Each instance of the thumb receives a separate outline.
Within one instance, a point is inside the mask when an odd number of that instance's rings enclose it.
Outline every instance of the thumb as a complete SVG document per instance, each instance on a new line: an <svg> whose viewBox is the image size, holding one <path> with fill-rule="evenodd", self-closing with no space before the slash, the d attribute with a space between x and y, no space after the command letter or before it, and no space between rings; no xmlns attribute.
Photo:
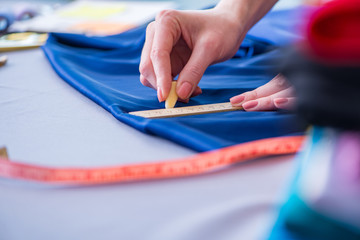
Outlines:
<svg viewBox="0 0 360 240"><path fill-rule="evenodd" d="M179 75L177 82L177 89L176 87L177 94L180 99L188 99L192 95L203 75L207 67L210 65L209 58L206 53L206 49L202 47L195 47L188 61Z"/></svg>

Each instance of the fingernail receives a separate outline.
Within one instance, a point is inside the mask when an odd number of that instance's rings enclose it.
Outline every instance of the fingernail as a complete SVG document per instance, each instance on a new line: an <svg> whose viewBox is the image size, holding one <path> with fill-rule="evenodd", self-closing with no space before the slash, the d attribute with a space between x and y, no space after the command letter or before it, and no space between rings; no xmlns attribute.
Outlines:
<svg viewBox="0 0 360 240"><path fill-rule="evenodd" d="M258 101L257 100L254 100L246 102L242 105L245 110L248 110L253 108L257 106L258 105Z"/></svg>
<svg viewBox="0 0 360 240"><path fill-rule="evenodd" d="M232 105L236 106L240 106L243 101L244 101L245 97L244 95L237 95L239 96L235 96L231 98L230 99L230 103L231 101Z"/></svg>
<svg viewBox="0 0 360 240"><path fill-rule="evenodd" d="M279 105L280 105L284 104L288 102L288 99L286 98L278 98L274 100L275 103Z"/></svg>
<svg viewBox="0 0 360 240"><path fill-rule="evenodd" d="M157 89L157 95L159 102L163 102L164 101L161 89L159 86Z"/></svg>
<svg viewBox="0 0 360 240"><path fill-rule="evenodd" d="M180 102L185 103L189 103L189 99L184 99L186 100L179 99Z"/></svg>
<svg viewBox="0 0 360 240"><path fill-rule="evenodd" d="M202 90L198 87L197 87L192 94L191 97L194 97L199 95L202 94Z"/></svg>
<svg viewBox="0 0 360 240"><path fill-rule="evenodd" d="M183 82L180 86L177 91L178 96L182 99L186 99L189 98L192 88L192 85L188 82Z"/></svg>

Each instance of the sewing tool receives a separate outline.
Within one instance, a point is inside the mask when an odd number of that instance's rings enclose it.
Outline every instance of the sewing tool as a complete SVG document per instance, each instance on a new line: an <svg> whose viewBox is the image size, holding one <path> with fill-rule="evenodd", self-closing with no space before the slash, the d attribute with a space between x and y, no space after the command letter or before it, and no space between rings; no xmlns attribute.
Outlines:
<svg viewBox="0 0 360 240"><path fill-rule="evenodd" d="M224 112L231 111L242 110L242 107L233 107L230 102L225 102L227 103L221 103L201 105L182 107L163 109L147 110L141 111L137 111L129 112L129 115L130 114L143 117L152 119L155 118L164 118L184 116L193 115L206 114L211 113Z"/></svg>
<svg viewBox="0 0 360 240"><path fill-rule="evenodd" d="M178 97L176 91L176 86L177 82L176 81L172 81L171 89L167 98L165 102L165 107L166 109L173 108L176 104Z"/></svg>
<svg viewBox="0 0 360 240"><path fill-rule="evenodd" d="M37 181L46 183L81 184L101 184L119 182L125 182L139 180L156 179L180 177L191 176L218 170L235 163L242 162L257 158L268 156L290 154L297 152L301 147L305 136L290 136L288 137L279 137L259 140L240 144L212 151L202 153L192 156L175 160L154 162L155 163L131 164L118 166L97 168L61 168L47 167L10 161L0 157L0 177Z"/></svg>

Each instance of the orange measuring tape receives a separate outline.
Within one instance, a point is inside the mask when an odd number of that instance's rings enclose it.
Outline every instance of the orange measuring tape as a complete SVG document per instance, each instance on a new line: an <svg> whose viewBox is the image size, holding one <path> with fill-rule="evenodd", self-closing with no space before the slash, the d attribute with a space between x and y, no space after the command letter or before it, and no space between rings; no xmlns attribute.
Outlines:
<svg viewBox="0 0 360 240"><path fill-rule="evenodd" d="M180 159L175 160L140 164L133 164L110 167L96 168L53 168L14 162L8 160L4 158L0 158L0 177L29 180L50 183L83 184L99 184L121 182L140 180L168 178L190 176L216 170L232 164L266 156L289 154L297 152L300 148L305 136L292 136L290 137L282 137L272 138L254 141L203 153Z"/></svg>

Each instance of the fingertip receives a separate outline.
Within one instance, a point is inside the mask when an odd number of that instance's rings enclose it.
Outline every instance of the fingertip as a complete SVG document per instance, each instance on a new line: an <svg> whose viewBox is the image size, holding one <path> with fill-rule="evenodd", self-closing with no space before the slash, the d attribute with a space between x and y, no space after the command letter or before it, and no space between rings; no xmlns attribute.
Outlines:
<svg viewBox="0 0 360 240"><path fill-rule="evenodd" d="M159 102L165 101L168 97L170 93L172 86L172 81L171 77L169 82L169 80L161 80L161 79L157 81L158 84L157 89Z"/></svg>
<svg viewBox="0 0 360 240"><path fill-rule="evenodd" d="M143 85L147 87L153 88L154 90L154 87L147 78L145 78L141 73L140 77L140 81L142 84Z"/></svg>
<svg viewBox="0 0 360 240"><path fill-rule="evenodd" d="M189 99L180 99L180 98L177 100L183 103L189 103Z"/></svg>
<svg viewBox="0 0 360 240"><path fill-rule="evenodd" d="M183 82L179 82L176 89L177 94L179 98L184 99L188 99L192 93L192 89L193 87L191 83L187 81Z"/></svg>
<svg viewBox="0 0 360 240"><path fill-rule="evenodd" d="M231 98L230 97L230 101L232 105L237 107L238 106L242 106L242 102L243 103L245 99L245 95L238 95L236 96L235 96Z"/></svg>
<svg viewBox="0 0 360 240"><path fill-rule="evenodd" d="M295 103L295 98L275 98L274 100L274 104L276 108L280 109L284 109L289 110L293 108Z"/></svg>
<svg viewBox="0 0 360 240"><path fill-rule="evenodd" d="M289 102L288 98L278 98L274 99L274 104L277 105L283 105L288 103Z"/></svg>
<svg viewBox="0 0 360 240"><path fill-rule="evenodd" d="M157 93L158 101L161 102L165 101L166 100L166 96L165 98L162 90L161 87L158 87L157 89Z"/></svg>
<svg viewBox="0 0 360 240"><path fill-rule="evenodd" d="M140 80L140 81L144 86L146 82L146 79L141 73L139 78Z"/></svg>
<svg viewBox="0 0 360 240"><path fill-rule="evenodd" d="M192 97L198 96L198 95L202 94L202 89L201 88L197 86L193 92L191 96Z"/></svg>
<svg viewBox="0 0 360 240"><path fill-rule="evenodd" d="M250 100L252 101L248 101L242 104L242 106L244 109L244 110L248 111L252 111L256 110L257 105L258 107L259 102L256 100Z"/></svg>

